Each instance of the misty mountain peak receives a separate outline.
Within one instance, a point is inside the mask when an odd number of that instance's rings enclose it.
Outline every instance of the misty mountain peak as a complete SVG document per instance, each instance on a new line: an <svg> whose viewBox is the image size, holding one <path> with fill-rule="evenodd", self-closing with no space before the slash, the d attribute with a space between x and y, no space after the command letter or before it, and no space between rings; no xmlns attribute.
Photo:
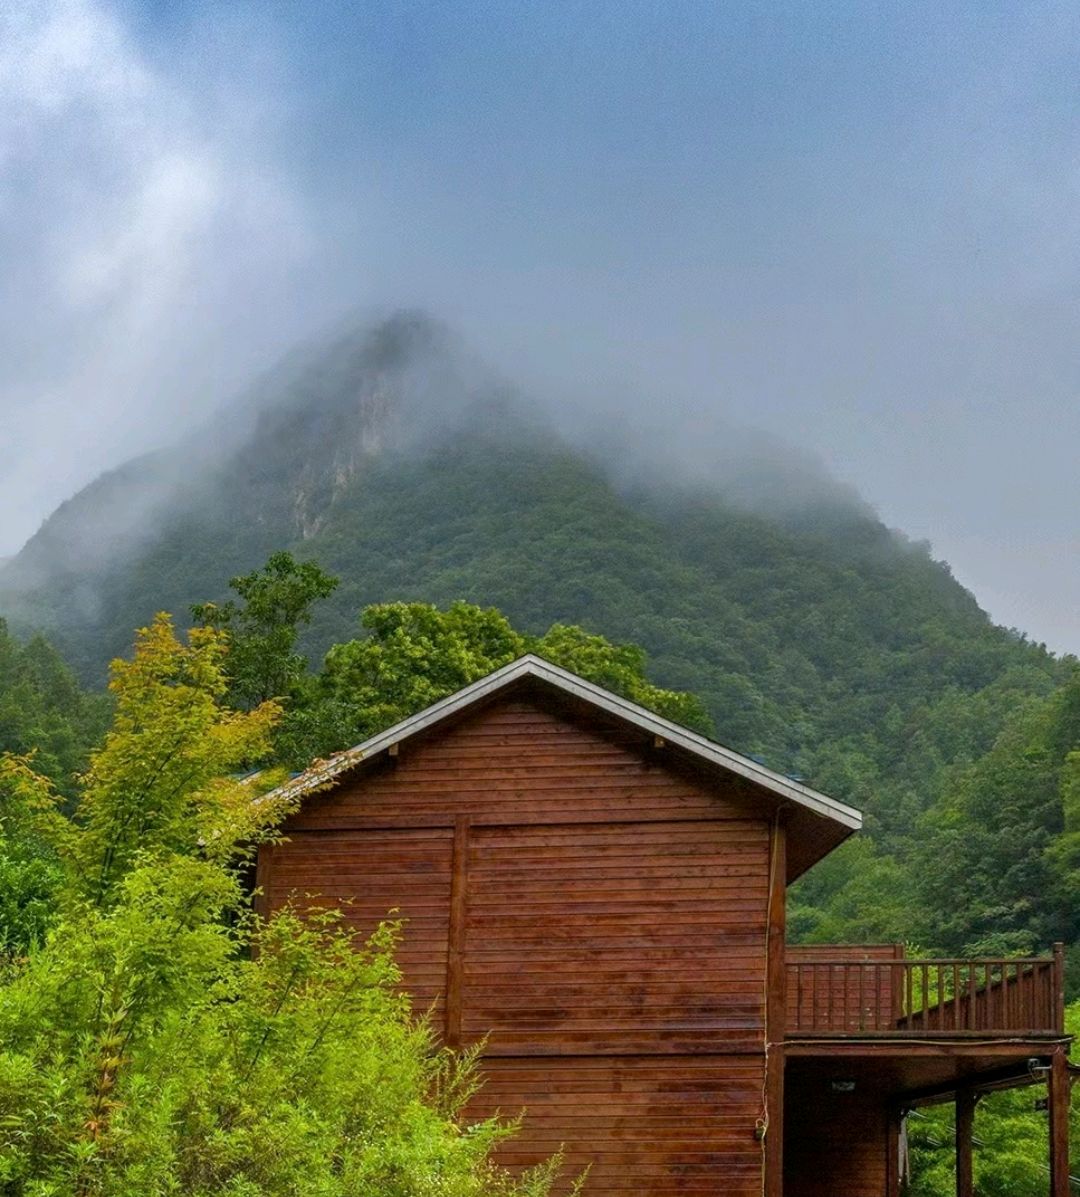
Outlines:
<svg viewBox="0 0 1080 1197"><path fill-rule="evenodd" d="M448 325L423 309L402 309L371 327L359 331L365 357L372 367L388 371L399 370L435 357L447 357L460 350L460 344Z"/></svg>
<svg viewBox="0 0 1080 1197"><path fill-rule="evenodd" d="M450 327L423 311L405 309L297 350L194 437L102 476L55 512L0 576L0 609L27 612L35 623L45 594L67 594L66 609L91 629L116 606L112 592L125 577L205 574L205 583L185 582L182 598L216 593L227 579L284 545L330 554L365 542L367 520L388 521L390 507L401 506L409 531L377 547L393 561L426 543L435 560L456 551L474 521L498 536L492 512L521 504L512 520L515 533L529 524L528 543L552 536L575 548L579 522L624 505L620 519L657 521L672 530L704 522L721 530L708 553L722 561L730 550L724 529L754 529L757 540L788 534L828 539L821 552L897 555L898 542L859 499L833 482L818 463L766 438L697 423L672 441L670 429L627 428L625 437L602 431L576 435L548 422L544 412L473 355ZM402 593L412 593L423 554L398 582ZM419 513L431 496L438 498L437 512ZM550 515L535 523L547 503Z"/></svg>

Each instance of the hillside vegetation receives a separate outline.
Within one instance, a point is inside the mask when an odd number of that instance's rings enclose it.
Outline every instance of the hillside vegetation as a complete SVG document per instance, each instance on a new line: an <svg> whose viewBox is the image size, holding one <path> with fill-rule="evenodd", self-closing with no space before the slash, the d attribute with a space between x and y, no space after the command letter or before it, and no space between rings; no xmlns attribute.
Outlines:
<svg viewBox="0 0 1080 1197"><path fill-rule="evenodd" d="M645 649L653 683L700 696L720 740L864 809L868 833L817 869L797 890L792 931L811 939L897 937L950 952L990 945L1029 950L1078 935L1070 825L1077 817L1070 753L1077 744L1073 668L1016 633L994 626L941 562L881 524L867 508L822 476L790 499L783 459L742 463L742 476L755 475L752 504L734 485L730 462L682 487L657 484L644 456L607 460L560 437L505 386L466 356L445 329L422 316L404 315L293 359L217 426L166 454L107 475L61 508L0 575L0 606L20 628L42 627L91 687L155 611L226 598L228 578L254 569L280 548L320 564L341 582L317 609L300 647L317 663L331 644L355 638L361 609L387 601L468 602L499 608L523 634L540 635L553 624L571 624Z"/></svg>

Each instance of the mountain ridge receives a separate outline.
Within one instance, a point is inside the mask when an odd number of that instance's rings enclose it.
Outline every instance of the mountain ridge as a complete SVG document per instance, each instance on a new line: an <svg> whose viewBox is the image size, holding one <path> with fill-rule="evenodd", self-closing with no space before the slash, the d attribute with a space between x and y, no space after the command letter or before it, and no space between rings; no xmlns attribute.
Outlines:
<svg viewBox="0 0 1080 1197"><path fill-rule="evenodd" d="M866 504L792 453L798 500L785 501L785 463L774 443L752 442L744 459L725 432L711 479L707 437L698 463L680 472L664 459L667 448L620 434L624 448L615 458L610 443L574 444L527 398L469 354L449 328L419 312L404 312L296 355L245 398L226 422L104 475L60 507L0 574L0 610L17 626L42 628L86 678L101 680L105 661L127 649L132 629L164 607L183 619L190 602L223 597L229 577L253 569L280 547L317 559L343 582L310 629L306 646L313 654L355 633L355 614L368 603L403 598L446 603L458 598L501 607L523 629L539 632L551 622L572 622L646 647L658 683L696 691L705 700L726 743L805 773L826 743L871 734L875 723L956 689L973 694L1016 667L1050 679L1057 666L1048 652L993 624L943 563L881 523ZM738 493L750 486L774 501L753 505Z"/></svg>

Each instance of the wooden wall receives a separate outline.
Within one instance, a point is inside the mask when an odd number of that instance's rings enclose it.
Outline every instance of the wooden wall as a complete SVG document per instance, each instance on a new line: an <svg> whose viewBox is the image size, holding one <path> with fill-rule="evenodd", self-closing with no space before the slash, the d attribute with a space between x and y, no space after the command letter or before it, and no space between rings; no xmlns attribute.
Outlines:
<svg viewBox="0 0 1080 1197"><path fill-rule="evenodd" d="M847 1094L831 1092L825 1074L817 1070L806 1076L791 1067L786 1080L788 1113L785 1122L784 1197L883 1197L886 1192L886 1140L889 1130L884 1095L859 1089ZM836 1074L843 1075L843 1063L837 1062Z"/></svg>
<svg viewBox="0 0 1080 1197"><path fill-rule="evenodd" d="M524 1130L504 1151L508 1164L536 1163L564 1145L572 1169L593 1163L587 1193L649 1195L722 1192L732 1197L760 1197L763 1149L754 1132L762 1111L770 816L767 802L747 805L744 787L724 792L669 764L663 752L630 731L554 705L545 696L521 694L500 699L458 723L404 744L398 757L309 800L285 828L290 840L263 855L261 875L270 907L299 892L355 901L350 916L366 928L395 907L408 921L402 960L406 981L422 1007L435 1003L452 1043L489 1036L484 1069L489 1079L474 1112L526 1113Z"/></svg>

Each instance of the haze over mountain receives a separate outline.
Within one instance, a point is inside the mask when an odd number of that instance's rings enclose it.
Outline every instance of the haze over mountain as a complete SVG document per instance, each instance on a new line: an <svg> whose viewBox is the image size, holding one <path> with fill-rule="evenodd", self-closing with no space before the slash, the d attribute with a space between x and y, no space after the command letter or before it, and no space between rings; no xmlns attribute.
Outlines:
<svg viewBox="0 0 1080 1197"><path fill-rule="evenodd" d="M360 738L340 714L358 678L323 659L365 659L357 613L383 599L498 605L521 633L564 621L646 651L649 681L700 695L721 740L864 810L865 830L809 873L790 896L790 937L822 943L901 941L929 956L1030 954L1066 942L1070 999L1080 999L1080 662L1045 649L1080 651L1078 312L1077 89L1080 7L1065 0L731 5L712 0L369 4L228 0L6 0L0 25L0 750L31 757L69 803L110 718L105 665L155 612L228 596L228 581L285 548L341 577L307 629L284 719L312 733L278 743L288 769ZM980 1183L1013 1197L1044 1193L1045 1127L1029 1109L1009 1131L991 1107L980 1102ZM920 1179L918 1126L912 1123L918 1197L952 1193L951 1128L929 1125L950 1147ZM422 681L427 644L406 641L399 668ZM441 617L413 610L419 642Z"/></svg>
<svg viewBox="0 0 1080 1197"><path fill-rule="evenodd" d="M344 580L310 632L313 651L354 634L356 614L367 603L406 598L444 603L459 598L500 607L526 630L568 621L647 648L657 682L700 693L726 742L801 771L826 741L870 731L899 704L928 701L954 687L976 692L1016 663L1051 676L1053 659L992 624L944 565L882 524L867 505L805 457L761 435L717 427L690 448L623 425L574 442L558 431L536 403L483 365L438 320L412 311L299 350L197 435L109 472L60 507L0 574L0 608L17 626L42 628L88 679L100 682L107 659L128 649L132 629L164 607L184 616L190 602L224 595L229 577L254 568L279 547L316 558Z"/></svg>
<svg viewBox="0 0 1080 1197"><path fill-rule="evenodd" d="M586 5L344 5L135 0L14 0L0 8L0 301L0 391L3 401L0 555L14 554L51 509L102 471L189 433L285 347L366 304L422 303L443 314L511 378L580 407L692 426L723 416L804 446L869 498L886 522L932 542L994 615L1063 650L1080 648L1080 567L1074 515L1080 500L1072 447L1080 434L1076 341L1075 64L1080 8L1055 0L1021 6L951 5L719 5L690 0L663 7L602 0Z"/></svg>

